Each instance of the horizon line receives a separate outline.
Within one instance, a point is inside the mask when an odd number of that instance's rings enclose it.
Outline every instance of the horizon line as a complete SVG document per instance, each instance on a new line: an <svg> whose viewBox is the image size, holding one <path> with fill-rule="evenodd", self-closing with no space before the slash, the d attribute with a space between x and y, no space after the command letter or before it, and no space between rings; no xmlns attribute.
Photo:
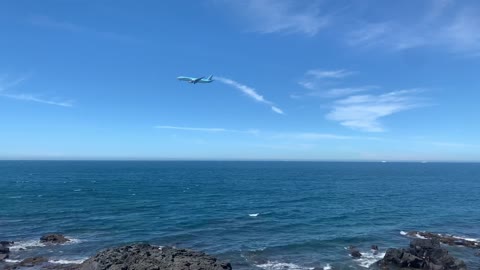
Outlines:
<svg viewBox="0 0 480 270"><path fill-rule="evenodd" d="M29 158L21 159L22 158L14 159L9 159L0 158L0 162L11 161L88 161L107 161L129 162L127 161L136 162L144 162L148 161L153 162L322 162L329 163L327 162L348 163L424 163L480 163L480 160L404 160L400 159L396 160L380 159L367 159L363 160L359 159L344 160L326 159L207 159L209 158L201 159L175 158L115 158L64 158L66 159L53 158L33 159Z"/></svg>

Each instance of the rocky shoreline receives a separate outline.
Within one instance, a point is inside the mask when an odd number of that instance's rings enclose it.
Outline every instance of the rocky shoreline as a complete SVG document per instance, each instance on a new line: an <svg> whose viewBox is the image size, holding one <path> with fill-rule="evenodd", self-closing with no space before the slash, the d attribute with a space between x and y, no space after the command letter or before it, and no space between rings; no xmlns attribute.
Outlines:
<svg viewBox="0 0 480 270"><path fill-rule="evenodd" d="M4 265L2 269L6 270L36 268L34 269L69 270L165 270L232 270L231 264L201 252L185 249L179 249L172 247L162 247L141 243L106 249L79 264L60 264L50 263L47 257L37 257L27 258L19 262L6 262L10 253L10 248L15 243L11 241L0 241L0 262ZM463 261L450 255L448 250L440 244L452 246L462 246L475 249L480 249L480 242L473 239L468 239L447 235L425 232L412 231L403 234L413 238L408 248L389 248L381 259L369 268L390 269L415 269L438 270L466 270L467 266ZM72 241L61 234L49 234L41 237L40 242L46 245L60 245ZM355 260L361 259L362 254L355 246L348 247L350 257ZM372 244L371 249L374 254L378 254L378 246Z"/></svg>

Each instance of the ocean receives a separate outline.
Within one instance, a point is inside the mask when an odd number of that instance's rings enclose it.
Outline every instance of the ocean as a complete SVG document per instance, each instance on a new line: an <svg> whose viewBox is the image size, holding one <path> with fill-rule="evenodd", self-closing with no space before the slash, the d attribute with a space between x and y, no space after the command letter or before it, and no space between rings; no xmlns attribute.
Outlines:
<svg viewBox="0 0 480 270"><path fill-rule="evenodd" d="M0 161L0 240L14 240L10 261L39 255L44 256L57 263L80 262L104 248L137 242L199 250L231 262L234 269L366 269L380 259L388 247L407 247L410 239L401 233L414 230L451 234L462 237L480 239L480 163L397 163L353 162L276 162L190 161ZM476 251L463 247L449 247L450 253L464 260L470 269L479 269L480 257L473 256ZM62 233L73 240L68 244L56 246L44 246L38 241L40 236L52 232ZM346 249L350 245L356 246L363 254L362 259L354 260ZM375 255L370 249L371 244L379 245L379 253Z"/></svg>

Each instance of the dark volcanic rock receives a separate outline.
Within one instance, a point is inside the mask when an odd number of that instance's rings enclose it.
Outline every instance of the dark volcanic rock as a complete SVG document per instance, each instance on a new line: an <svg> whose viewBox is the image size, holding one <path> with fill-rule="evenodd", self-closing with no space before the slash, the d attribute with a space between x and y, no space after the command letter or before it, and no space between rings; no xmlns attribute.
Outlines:
<svg viewBox="0 0 480 270"><path fill-rule="evenodd" d="M446 235L428 232L412 231L411 231L406 234L411 237L423 237L429 239L436 239L440 242L449 245L459 245L468 247L473 248L480 248L480 242L472 240L469 240L462 238L450 235Z"/></svg>
<svg viewBox="0 0 480 270"><path fill-rule="evenodd" d="M351 257L354 258L360 258L362 256L360 252L355 246L351 245L347 247L349 248L348 249Z"/></svg>
<svg viewBox="0 0 480 270"><path fill-rule="evenodd" d="M8 247L0 246L0 254L8 254L10 251Z"/></svg>
<svg viewBox="0 0 480 270"><path fill-rule="evenodd" d="M48 259L44 257L35 257L31 258L27 258L21 261L18 265L18 266L27 267L31 267L43 264L49 261L48 260Z"/></svg>
<svg viewBox="0 0 480 270"><path fill-rule="evenodd" d="M408 249L398 249L392 248L388 249L383 259L378 262L378 265L385 267L391 265L398 267L407 268L437 270L465 270L466 266L464 262L455 258L447 253L449 252L440 246L440 241L437 239L416 239L412 240Z"/></svg>
<svg viewBox="0 0 480 270"><path fill-rule="evenodd" d="M1 246L7 247L12 245L15 243L12 241L0 241L0 246Z"/></svg>
<svg viewBox="0 0 480 270"><path fill-rule="evenodd" d="M49 265L43 266L42 269L49 270L79 270L80 266L79 264L51 264Z"/></svg>
<svg viewBox="0 0 480 270"><path fill-rule="evenodd" d="M371 249L374 250L378 251L378 246L377 245L373 245L372 244Z"/></svg>
<svg viewBox="0 0 480 270"><path fill-rule="evenodd" d="M114 270L232 270L231 264L219 260L204 253L183 249L177 249L169 247L160 248L146 244L136 244L134 245L126 246L104 250L81 264L79 269L84 270L101 270L105 269Z"/></svg>
<svg viewBox="0 0 480 270"><path fill-rule="evenodd" d="M350 255L354 258L360 258L362 256L359 250L355 249L351 249L353 250L350 250Z"/></svg>
<svg viewBox="0 0 480 270"><path fill-rule="evenodd" d="M0 261L2 261L8 258L10 256L7 254L0 254Z"/></svg>
<svg viewBox="0 0 480 270"><path fill-rule="evenodd" d="M438 240L434 239L415 239L410 242L410 248L414 249L418 252L420 252L423 250L428 250L439 249L441 248L440 243Z"/></svg>
<svg viewBox="0 0 480 270"><path fill-rule="evenodd" d="M40 238L40 242L45 243L58 244L62 244L71 240L69 239L64 236L60 234L47 234L49 235L45 235Z"/></svg>

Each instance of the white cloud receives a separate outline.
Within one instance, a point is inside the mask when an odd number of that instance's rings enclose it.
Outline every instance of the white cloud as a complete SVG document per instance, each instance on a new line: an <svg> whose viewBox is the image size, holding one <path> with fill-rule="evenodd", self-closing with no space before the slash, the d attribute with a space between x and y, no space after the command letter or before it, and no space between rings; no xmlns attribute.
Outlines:
<svg viewBox="0 0 480 270"><path fill-rule="evenodd" d="M8 81L6 75L2 75L2 77L0 77L0 92L4 91L21 83L27 80L28 76L21 77L12 81Z"/></svg>
<svg viewBox="0 0 480 270"><path fill-rule="evenodd" d="M230 129L222 128L215 128L195 127L176 126L164 125L156 125L158 126L154 126L154 128L159 129L179 130L184 131L203 132L220 133L224 132L235 133L244 133L249 134L256 135L260 133L260 131L255 129L241 130Z"/></svg>
<svg viewBox="0 0 480 270"><path fill-rule="evenodd" d="M480 147L480 145L470 144L466 143L452 142L440 142L434 141L436 142L427 142L429 143L436 146L450 148L476 148Z"/></svg>
<svg viewBox="0 0 480 270"><path fill-rule="evenodd" d="M284 137L302 140L322 140L326 139L343 140L351 139L354 137L325 133L305 132L303 133L295 133L280 135L280 137Z"/></svg>
<svg viewBox="0 0 480 270"><path fill-rule="evenodd" d="M69 101L58 101L43 99L34 96L29 94L0 94L0 96L19 100L28 101L46 104L59 106L66 107L71 107L74 105Z"/></svg>
<svg viewBox="0 0 480 270"><path fill-rule="evenodd" d="M444 48L452 52L478 56L480 52L480 16L479 18L480 8L477 6L468 6L461 2L455 2L447 0L432 0L429 8L415 22L394 20L371 23L367 23L355 30L351 31L347 36L348 43L353 46L380 47L385 47L392 50L402 50L420 47L433 47Z"/></svg>
<svg viewBox="0 0 480 270"><path fill-rule="evenodd" d="M265 139L272 140L272 139L277 140L279 139L283 141L285 140L304 141L332 140L380 140L376 137L350 136L327 133L313 132L290 132L262 131L255 129L240 130L236 129L201 127L175 126L165 125L159 125L153 127L157 129L176 130L192 132L222 133L239 133L248 134L252 135L259 136Z"/></svg>
<svg viewBox="0 0 480 270"><path fill-rule="evenodd" d="M271 106L271 109L275 112L279 114L284 114L284 112L279 108L275 106Z"/></svg>
<svg viewBox="0 0 480 270"><path fill-rule="evenodd" d="M377 86L362 86L360 87L351 87L337 88L333 88L325 90L317 90L307 93L308 96L316 96L320 97L333 98L345 96L350 95L361 92L363 92L378 88Z"/></svg>
<svg viewBox="0 0 480 270"><path fill-rule="evenodd" d="M355 72L343 69L332 70L316 69L312 69L307 71L306 71L302 79L298 83L303 87L310 91L303 96L314 96L331 98L336 97L343 96L376 88L376 86L348 87L340 87L332 88L330 84L337 84L342 83L342 79L357 73Z"/></svg>
<svg viewBox="0 0 480 270"><path fill-rule="evenodd" d="M129 36L108 31L102 31L92 28L87 27L77 24L65 21L60 21L50 17L46 16L34 16L30 18L30 23L35 26L57 30L75 33L85 33L97 36L106 39L121 41L132 42L136 42L139 40L130 36Z"/></svg>
<svg viewBox="0 0 480 270"><path fill-rule="evenodd" d="M171 126L166 126L158 125L160 126L155 126L155 128L162 129L172 129L176 130L193 131L212 132L231 132L234 130L230 130L222 128L207 128L189 127Z"/></svg>
<svg viewBox="0 0 480 270"><path fill-rule="evenodd" d="M250 24L253 31L264 33L300 33L309 36L314 36L323 28L327 26L330 20L329 16L321 14L321 12L318 1L303 1L285 0L281 1L275 0L247 0L243 1L229 1L228 3L234 11L245 17Z"/></svg>
<svg viewBox="0 0 480 270"><path fill-rule="evenodd" d="M299 132L281 133L273 133L272 138L285 140L286 139L290 140L305 141L331 140L380 140L380 138L375 137L355 136L351 136L335 134L328 133L312 132Z"/></svg>
<svg viewBox="0 0 480 270"><path fill-rule="evenodd" d="M415 96L415 94L421 91L417 89L413 89L411 90L407 90L395 91L378 95L358 95L352 96L336 101L331 111L326 116L327 119L340 122L341 125L354 129L371 132L380 132L385 131L380 122L381 118L403 111L418 107L422 105Z"/></svg>
<svg viewBox="0 0 480 270"><path fill-rule="evenodd" d="M274 105L274 103L266 99L261 95L256 92L256 90L248 86L239 83L231 79L220 77L215 77L216 80L225 84L233 87L239 90L251 98L258 102L263 103L269 105L274 112L280 114L284 114L284 113L281 109Z"/></svg>
<svg viewBox="0 0 480 270"><path fill-rule="evenodd" d="M63 101L48 99L40 98L36 96L30 94L20 93L12 93L9 89L16 86L25 81L28 77L23 77L11 81L7 81L7 76L2 76L0 79L0 97L2 97L19 100L34 102L65 107L72 107L73 105L71 101Z"/></svg>
<svg viewBox="0 0 480 270"><path fill-rule="evenodd" d="M324 78L336 79L343 78L351 75L355 73L354 72L345 70L344 69L336 70L329 70L311 69L313 70L308 70L306 73L307 76L312 76L318 79L326 79Z"/></svg>

